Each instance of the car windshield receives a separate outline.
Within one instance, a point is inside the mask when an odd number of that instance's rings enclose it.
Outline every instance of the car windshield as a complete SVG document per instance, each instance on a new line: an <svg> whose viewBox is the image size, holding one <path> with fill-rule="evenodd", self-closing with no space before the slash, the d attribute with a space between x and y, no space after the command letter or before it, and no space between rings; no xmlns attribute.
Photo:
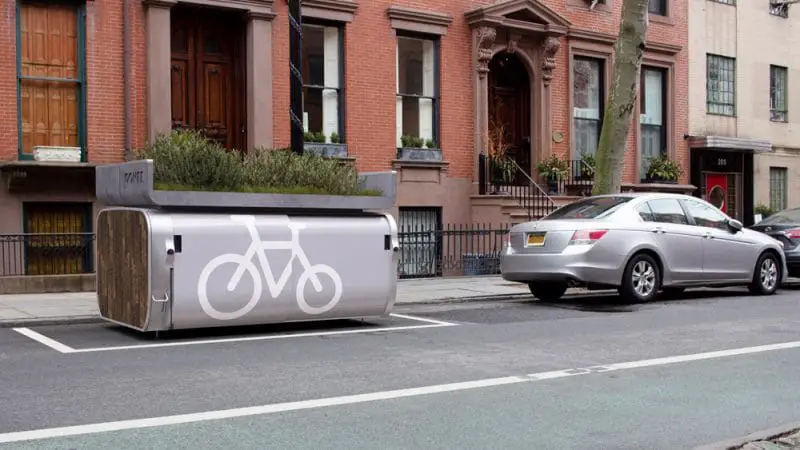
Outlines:
<svg viewBox="0 0 800 450"><path fill-rule="evenodd" d="M599 219L609 215L618 209L624 204L630 201L633 197L623 196L612 196L608 197L594 197L572 203L561 208L540 220L586 219Z"/></svg>
<svg viewBox="0 0 800 450"><path fill-rule="evenodd" d="M762 220L759 224L770 224L774 225L779 224L793 224L800 223L800 208L795 208L797 209L792 209L781 211L770 216Z"/></svg>

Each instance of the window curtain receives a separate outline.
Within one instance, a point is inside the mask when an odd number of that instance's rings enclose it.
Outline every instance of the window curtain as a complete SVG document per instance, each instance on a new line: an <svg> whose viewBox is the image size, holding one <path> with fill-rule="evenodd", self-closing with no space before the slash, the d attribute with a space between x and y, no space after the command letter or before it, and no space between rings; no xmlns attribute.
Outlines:
<svg viewBox="0 0 800 450"><path fill-rule="evenodd" d="M433 115L434 111L433 107L434 87L435 76L434 67L434 42L426 39L423 43L422 87L423 89L422 95L429 98L419 98L419 126L420 138L426 141L433 138Z"/></svg>
<svg viewBox="0 0 800 450"><path fill-rule="evenodd" d="M599 61L593 60L581 59L575 61L573 94L575 97L573 101L574 106L573 111L576 156L587 155L595 155L599 139L601 115L600 107L601 99L600 71L601 67ZM576 171L581 170L577 166Z"/></svg>
<svg viewBox="0 0 800 450"><path fill-rule="evenodd" d="M402 142L401 138L403 135L403 98L398 95L396 98L396 148L402 148ZM396 93L400 93L400 48L399 42L396 45Z"/></svg>
<svg viewBox="0 0 800 450"><path fill-rule="evenodd" d="M334 27L324 27L324 84L325 88L322 93L322 98L323 132L326 137L326 141L330 142L330 137L332 133L339 133L339 128L338 89L340 88L339 71L340 64L339 59L339 30Z"/></svg>
<svg viewBox="0 0 800 450"><path fill-rule="evenodd" d="M661 156L665 150L663 146L664 106L663 100L664 84L664 73L659 70L645 70L643 88L644 106L640 114L641 152L641 177L645 178L652 158Z"/></svg>

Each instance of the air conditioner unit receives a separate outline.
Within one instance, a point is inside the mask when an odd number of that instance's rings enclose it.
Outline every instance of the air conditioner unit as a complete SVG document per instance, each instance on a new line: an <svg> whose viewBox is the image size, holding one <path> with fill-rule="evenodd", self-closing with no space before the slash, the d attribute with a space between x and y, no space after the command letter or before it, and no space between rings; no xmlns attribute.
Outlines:
<svg viewBox="0 0 800 450"><path fill-rule="evenodd" d="M33 151L34 160L45 162L81 162L81 147L49 146L34 146Z"/></svg>

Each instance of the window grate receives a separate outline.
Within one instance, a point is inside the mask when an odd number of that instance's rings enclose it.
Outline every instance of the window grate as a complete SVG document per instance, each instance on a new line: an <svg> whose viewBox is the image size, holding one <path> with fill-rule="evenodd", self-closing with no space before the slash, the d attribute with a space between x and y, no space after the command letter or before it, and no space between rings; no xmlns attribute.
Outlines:
<svg viewBox="0 0 800 450"><path fill-rule="evenodd" d="M788 4L770 1L770 14L776 16L784 18L788 18Z"/></svg>
<svg viewBox="0 0 800 450"><path fill-rule="evenodd" d="M783 167L770 167L769 172L770 191L769 192L770 208L777 212L787 208L787 168Z"/></svg>
<svg viewBox="0 0 800 450"><path fill-rule="evenodd" d="M777 122L786 122L788 114L787 99L787 93L788 85L787 81L788 75L788 71L786 67L771 65L770 68L770 120Z"/></svg>
<svg viewBox="0 0 800 450"><path fill-rule="evenodd" d="M735 116L736 84L736 59L718 55L707 54L707 112L710 114L730 116Z"/></svg>

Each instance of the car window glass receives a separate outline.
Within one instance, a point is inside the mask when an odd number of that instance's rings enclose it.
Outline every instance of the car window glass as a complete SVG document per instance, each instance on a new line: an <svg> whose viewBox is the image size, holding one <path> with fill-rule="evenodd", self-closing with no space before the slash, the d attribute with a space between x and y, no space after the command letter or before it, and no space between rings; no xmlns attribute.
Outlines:
<svg viewBox="0 0 800 450"><path fill-rule="evenodd" d="M706 227L721 229L725 230L728 229L727 223L727 219L719 210L712 206L704 204L700 202L691 200L685 200L685 204L690 214L694 219L696 225Z"/></svg>
<svg viewBox="0 0 800 450"><path fill-rule="evenodd" d="M609 196L607 197L595 197L582 200L563 206L540 220L582 219L599 219L612 213L624 204L631 200L633 197L621 196Z"/></svg>
<svg viewBox="0 0 800 450"><path fill-rule="evenodd" d="M649 205L645 202L636 208L637 215L638 213L642 220L649 222L653 222L654 218L653 213Z"/></svg>
<svg viewBox="0 0 800 450"><path fill-rule="evenodd" d="M679 202L675 199L669 198L657 199L648 201L655 222L679 224L689 224L688 220Z"/></svg>
<svg viewBox="0 0 800 450"><path fill-rule="evenodd" d="M800 208L792 209L781 211L763 219L759 224L795 224L800 223Z"/></svg>

